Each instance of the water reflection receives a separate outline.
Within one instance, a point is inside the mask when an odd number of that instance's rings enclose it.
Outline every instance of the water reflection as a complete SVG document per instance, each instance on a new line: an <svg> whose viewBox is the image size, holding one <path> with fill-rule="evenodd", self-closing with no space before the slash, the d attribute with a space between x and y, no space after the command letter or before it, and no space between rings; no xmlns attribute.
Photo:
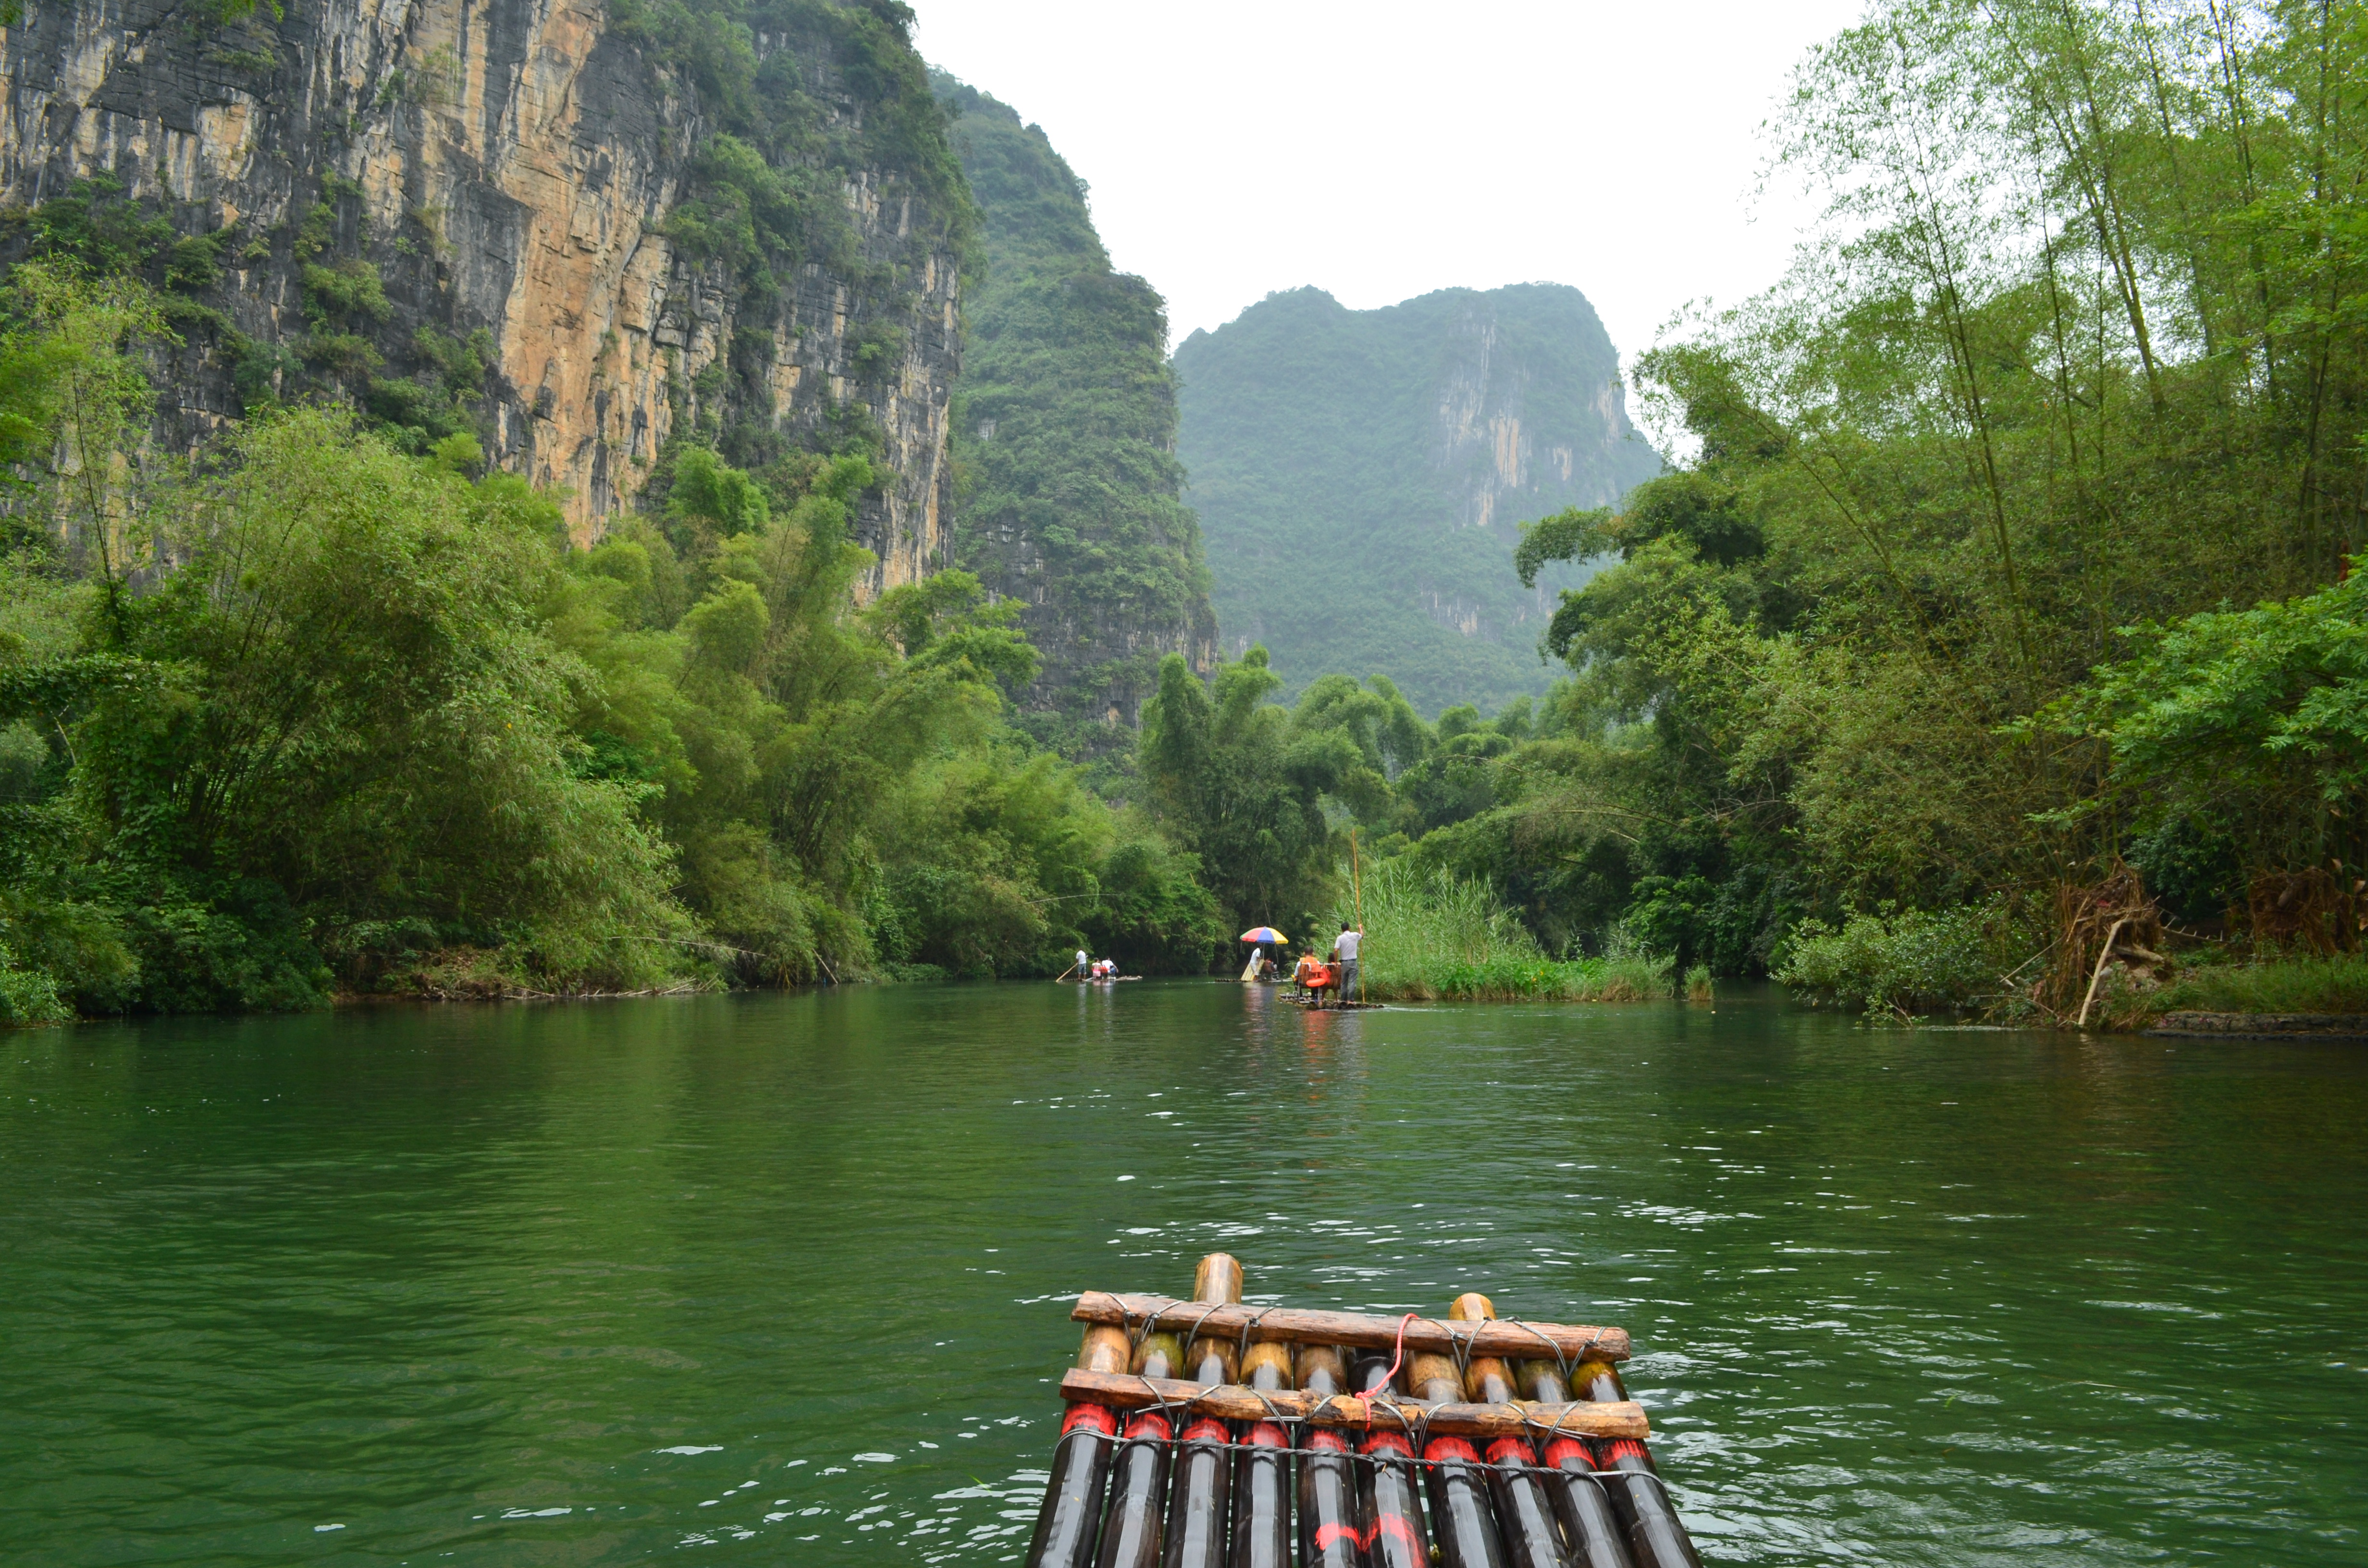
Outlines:
<svg viewBox="0 0 2368 1568"><path fill-rule="evenodd" d="M1002 1561L1024 1538L1057 1411L1050 1385L1076 1343L1061 1301L1083 1287L1183 1290L1198 1255L1225 1245L1249 1261L1254 1299L1427 1312L1476 1285L1509 1312L1626 1324L1667 1470L1707 1555L1722 1561L1977 1564L2236 1557L2308 1564L2358 1561L2368 1448L2355 1422L2368 1356L2362 1058L2348 1050L1868 1031L1742 995L1719 1006L1302 1012L1264 985L1035 983L553 1008L418 1010L0 1036L0 1222L11 1260L0 1330L12 1356L0 1447L0 1559L277 1563L296 1553L461 1562L617 1562L681 1545L811 1563Z"/></svg>

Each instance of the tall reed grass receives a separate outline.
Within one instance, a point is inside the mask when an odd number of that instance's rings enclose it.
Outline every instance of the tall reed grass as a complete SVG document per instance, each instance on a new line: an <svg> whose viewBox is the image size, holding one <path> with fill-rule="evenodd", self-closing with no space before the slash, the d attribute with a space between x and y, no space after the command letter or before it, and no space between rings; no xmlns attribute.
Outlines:
<svg viewBox="0 0 2368 1568"><path fill-rule="evenodd" d="M1676 993L1670 960L1626 950L1603 958L1557 960L1547 955L1486 881L1465 882L1442 870L1426 878L1400 862L1386 862L1367 873L1361 893L1365 939L1361 951L1360 987L1370 1000L1511 1000L1637 1001L1668 998ZM1353 909L1336 911L1331 927L1354 917Z"/></svg>

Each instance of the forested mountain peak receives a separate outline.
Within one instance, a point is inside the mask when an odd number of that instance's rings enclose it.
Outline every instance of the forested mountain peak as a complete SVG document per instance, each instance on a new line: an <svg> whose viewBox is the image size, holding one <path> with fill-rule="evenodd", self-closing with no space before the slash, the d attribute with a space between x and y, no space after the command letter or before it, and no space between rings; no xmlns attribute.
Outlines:
<svg viewBox="0 0 2368 1568"><path fill-rule="evenodd" d="M1487 290L1444 290L1378 310L1352 311L1315 287L1273 294L1215 332L1195 331L1174 356L1183 384L1182 452L1209 540L1220 625L1232 650L1262 642L1293 688L1326 670L1387 674L1426 709L1470 699L1494 705L1550 684L1534 649L1562 582L1524 590L1508 567L1520 523L1565 506L1610 505L1661 465L1628 421L1617 353L1591 306L1576 288L1535 282Z"/></svg>
<svg viewBox="0 0 2368 1568"><path fill-rule="evenodd" d="M932 83L953 118L952 140L982 211L983 273L965 303L965 367L955 395L953 449L963 489L956 557L991 589L1025 606L1022 623L1043 655L1042 672L1022 700L1032 730L1074 750L1102 752L1125 747L1163 653L1180 653L1202 671L1211 665L1215 636L1198 524L1179 498L1184 478L1175 454L1178 414L1163 300L1144 278L1114 271L1092 223L1084 186L1040 130L996 99L939 73Z"/></svg>

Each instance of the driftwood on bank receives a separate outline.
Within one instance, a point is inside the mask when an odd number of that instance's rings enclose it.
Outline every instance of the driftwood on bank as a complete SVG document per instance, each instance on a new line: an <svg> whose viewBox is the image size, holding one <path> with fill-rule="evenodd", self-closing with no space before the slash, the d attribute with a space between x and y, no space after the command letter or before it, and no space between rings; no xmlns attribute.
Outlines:
<svg viewBox="0 0 2368 1568"><path fill-rule="evenodd" d="M2076 1028L2086 1027L2110 967L2119 961L2140 984L2156 982L2157 969L2166 962L2159 950L2164 942L2160 913L2135 869L2123 863L2100 883L2088 887L2064 887L2057 893L2058 937L2052 964L2032 990L2032 1000L2060 1020L2069 1018Z"/></svg>
<svg viewBox="0 0 2368 1568"><path fill-rule="evenodd" d="M1502 1320L1465 1323L1418 1317L1404 1323L1398 1317L1236 1304L1217 1306L1176 1301L1167 1297L1088 1291L1080 1296L1070 1315L1075 1321L1198 1333L1201 1336L1269 1341L1325 1344L1388 1350L1402 1343L1410 1351L1479 1354L1519 1358L1554 1357L1621 1362L1630 1357L1630 1337L1625 1329Z"/></svg>
<svg viewBox="0 0 2368 1568"><path fill-rule="evenodd" d="M1064 1374L1062 1398L1125 1409L1176 1405L1224 1420L1302 1419L1322 1427L1421 1430L1436 1436L1488 1437L1552 1432L1588 1437L1645 1440L1650 1434L1645 1411L1634 1402L1527 1403L1475 1403L1369 1399L1342 1395L1320 1396L1296 1390L1255 1391L1250 1388L1072 1369Z"/></svg>

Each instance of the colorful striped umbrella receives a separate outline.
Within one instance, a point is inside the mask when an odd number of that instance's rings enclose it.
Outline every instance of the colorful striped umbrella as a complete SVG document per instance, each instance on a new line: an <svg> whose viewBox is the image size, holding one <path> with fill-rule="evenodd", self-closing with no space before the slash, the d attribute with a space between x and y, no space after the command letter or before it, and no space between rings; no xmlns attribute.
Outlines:
<svg viewBox="0 0 2368 1568"><path fill-rule="evenodd" d="M1240 939L1247 943L1279 945L1286 943L1289 939L1272 927L1262 926L1244 933Z"/></svg>

